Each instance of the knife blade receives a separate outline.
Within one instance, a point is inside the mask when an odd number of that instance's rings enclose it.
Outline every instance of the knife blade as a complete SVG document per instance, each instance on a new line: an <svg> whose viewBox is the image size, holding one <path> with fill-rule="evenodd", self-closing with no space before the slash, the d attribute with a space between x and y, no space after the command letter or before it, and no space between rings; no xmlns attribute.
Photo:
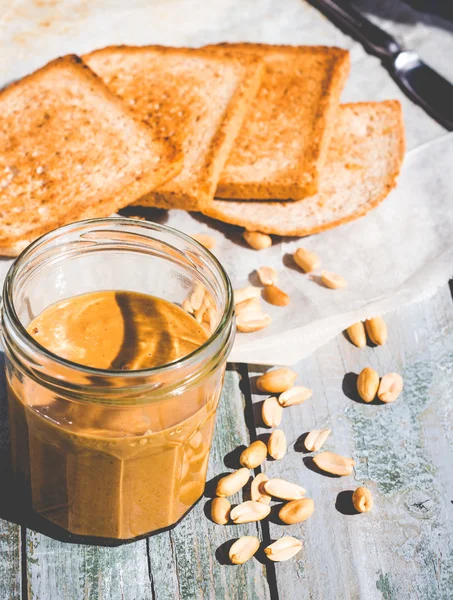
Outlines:
<svg viewBox="0 0 453 600"><path fill-rule="evenodd" d="M361 42L365 48L380 58L395 80L408 97L420 106L446 129L453 130L453 85L433 69L421 60L416 53L405 49L389 34L364 17L348 0L308 0L311 4L319 9L336 24Z"/></svg>

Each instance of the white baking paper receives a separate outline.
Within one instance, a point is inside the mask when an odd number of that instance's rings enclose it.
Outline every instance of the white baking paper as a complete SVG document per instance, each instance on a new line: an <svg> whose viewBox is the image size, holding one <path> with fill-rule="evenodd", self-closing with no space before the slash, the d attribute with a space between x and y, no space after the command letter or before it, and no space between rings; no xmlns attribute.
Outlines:
<svg viewBox="0 0 453 600"><path fill-rule="evenodd" d="M31 3L27 0L17 0L0 9L0 86L33 70L56 56L70 52L82 53L109 44L139 44L154 43L195 46L220 41L257 41L276 43L337 45L351 50L352 70L342 99L347 102L396 98L401 100L405 117L408 147L413 148L434 139L432 143L419 147L407 156L398 187L379 208L366 217L332 231L301 240L276 238L271 249L259 252L249 249L242 241L239 229L180 211L159 214L159 219L188 233L210 232L218 241L214 252L227 269L235 289L256 282L253 271L261 265L273 265L280 273L280 286L291 296L291 304L284 308L265 306L274 319L270 328L251 334L238 334L231 360L250 363L275 364L293 364L358 320L384 313L429 295L448 280L453 270L453 136L443 136L444 130L406 98L375 57L369 55L303 0L150 0L92 0L88 2L76 0ZM396 3L385 0L385 13L389 18L383 24L409 46L419 51L443 73L453 79L453 42L449 33L429 23L416 22L409 8L396 8ZM300 244L315 251L322 257L324 268L342 274L349 281L346 289L331 291L293 267L288 257ZM0 282L12 261L0 260Z"/></svg>
<svg viewBox="0 0 453 600"><path fill-rule="evenodd" d="M274 238L274 245L269 249L258 251L249 248L242 239L241 230L197 215L191 215L182 211L170 211L165 223L191 234L203 232L211 234L217 242L214 252L226 269L235 288L259 283L254 272L261 265L273 266L279 273L279 286L290 295L291 303L286 307L276 307L263 302L263 307L273 318L272 325L259 332L238 334L230 360L258 364L293 364L357 321L382 314L429 296L453 274L453 134L449 134L409 153L406 157L398 185L381 206L361 219L333 230L305 238ZM322 267L346 277L348 284L346 288L333 290L324 287L319 281L319 271L313 275L304 274L293 263L291 255L299 245L314 251L322 258Z"/></svg>

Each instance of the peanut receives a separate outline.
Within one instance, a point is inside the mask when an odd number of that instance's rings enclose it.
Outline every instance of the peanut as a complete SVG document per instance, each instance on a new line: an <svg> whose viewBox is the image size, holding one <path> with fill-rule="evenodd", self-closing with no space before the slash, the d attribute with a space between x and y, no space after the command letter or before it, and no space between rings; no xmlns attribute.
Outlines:
<svg viewBox="0 0 453 600"><path fill-rule="evenodd" d="M268 326L272 322L272 318L266 313L244 313L236 317L236 324L237 330L241 332L248 333L258 331Z"/></svg>
<svg viewBox="0 0 453 600"><path fill-rule="evenodd" d="M210 324L211 320L215 320L215 312L212 299L207 291L205 293L201 307L197 310L195 310L194 314L195 318L199 323L206 322Z"/></svg>
<svg viewBox="0 0 453 600"><path fill-rule="evenodd" d="M315 253L303 248L298 248L295 252L293 256L295 262L304 272L308 273L320 267L321 261L319 257Z"/></svg>
<svg viewBox="0 0 453 600"><path fill-rule="evenodd" d="M265 473L259 473L253 480L251 484L251 488L250 493L252 501L259 502L265 504L269 504L271 500L271 496L264 490L263 486L269 479Z"/></svg>
<svg viewBox="0 0 453 600"><path fill-rule="evenodd" d="M254 536L245 536L238 539L230 548L229 552L229 556L231 563L236 565L243 564L249 560L257 551L259 547L260 543L259 539Z"/></svg>
<svg viewBox="0 0 453 600"><path fill-rule="evenodd" d="M259 297L254 297L240 303L236 305L235 309L237 317L244 314L262 314L261 302Z"/></svg>
<svg viewBox="0 0 453 600"><path fill-rule="evenodd" d="M267 517L271 511L270 507L262 503L253 501L247 501L238 505L231 510L230 516L233 522L237 524L259 521Z"/></svg>
<svg viewBox="0 0 453 600"><path fill-rule="evenodd" d="M216 328L218 321L218 317L216 309L210 306L204 316L204 322L208 324L209 326L210 332L213 332Z"/></svg>
<svg viewBox="0 0 453 600"><path fill-rule="evenodd" d="M267 372L258 378L256 383L258 390L268 393L279 393L284 392L293 386L297 376L295 372L288 368L279 368L268 372Z"/></svg>
<svg viewBox="0 0 453 600"><path fill-rule="evenodd" d="M387 325L382 317L375 317L365 321L365 325L367 333L371 341L377 345L383 345L387 341L388 335Z"/></svg>
<svg viewBox="0 0 453 600"><path fill-rule="evenodd" d="M211 517L214 522L221 525L228 523L231 507L230 502L224 497L217 497L212 500L211 509Z"/></svg>
<svg viewBox="0 0 453 600"><path fill-rule="evenodd" d="M216 240L211 236L207 234L201 233L199 233L192 236L193 238L205 247L210 250L214 248L216 244Z"/></svg>
<svg viewBox="0 0 453 600"><path fill-rule="evenodd" d="M258 440L253 443L241 453L240 460L240 464L244 467L250 469L254 469L263 463L267 456L267 446L262 441Z"/></svg>
<svg viewBox="0 0 453 600"><path fill-rule="evenodd" d="M302 542L291 536L283 536L283 537L266 547L264 551L267 557L274 562L279 562L287 560L296 555L302 549Z"/></svg>
<svg viewBox="0 0 453 600"><path fill-rule="evenodd" d="M360 396L364 401L368 403L373 401L376 396L378 390L379 384L379 375L373 368L367 367L362 370L358 377L357 382L357 390Z"/></svg>
<svg viewBox="0 0 453 600"><path fill-rule="evenodd" d="M263 487L266 493L274 497L286 500L297 500L303 498L306 493L305 489L298 485L279 478L273 478L263 483Z"/></svg>
<svg viewBox="0 0 453 600"><path fill-rule="evenodd" d="M244 231L243 236L244 240L246 241L249 246L256 250L260 250L268 248L272 245L272 239L269 235L257 232Z"/></svg>
<svg viewBox="0 0 453 600"><path fill-rule="evenodd" d="M193 314L194 312L194 311L190 302L189 298L186 298L182 303L182 309L190 314Z"/></svg>
<svg viewBox="0 0 453 600"><path fill-rule="evenodd" d="M205 293L205 289L201 285L197 285L189 297L189 301L193 311L198 311L201 307L204 299Z"/></svg>
<svg viewBox="0 0 453 600"><path fill-rule="evenodd" d="M277 429L272 432L269 438L268 443L268 452L270 456L276 460L281 460L285 456L287 447L286 437L284 431Z"/></svg>
<svg viewBox="0 0 453 600"><path fill-rule="evenodd" d="M328 429L323 430L313 430L309 433L305 439L304 444L307 450L311 452L316 452L320 450L323 445L330 434L332 430Z"/></svg>
<svg viewBox="0 0 453 600"><path fill-rule="evenodd" d="M341 476L346 476L352 473L355 462L353 459L332 453L333 452L324 451L314 456L313 459L314 463L318 466L318 468L329 473Z"/></svg>
<svg viewBox="0 0 453 600"><path fill-rule="evenodd" d="M303 499L293 500L284 505L279 512L279 517L282 522L286 524L296 524L305 521L313 514L315 506L314 501L310 498L301 498Z"/></svg>
<svg viewBox="0 0 453 600"><path fill-rule="evenodd" d="M380 400L386 403L390 403L395 401L403 390L403 378L397 373L389 373L384 376L381 380L377 393Z"/></svg>
<svg viewBox="0 0 453 600"><path fill-rule="evenodd" d="M252 286L248 286L241 289L234 290L234 300L235 306L245 301L255 297L260 297L261 293L260 288Z"/></svg>
<svg viewBox="0 0 453 600"><path fill-rule="evenodd" d="M322 283L327 287L331 289L337 289L345 287L347 283L346 279L339 275L331 272L326 271L322 271L321 276Z"/></svg>
<svg viewBox="0 0 453 600"><path fill-rule="evenodd" d="M264 401L262 408L262 420L266 426L274 428L279 426L281 422L283 412L283 408L275 397L270 397Z"/></svg>
<svg viewBox="0 0 453 600"><path fill-rule="evenodd" d="M301 386L296 386L289 389L284 392L279 396L278 401L283 407L286 407L302 403L311 397L313 393L312 390Z"/></svg>
<svg viewBox="0 0 453 600"><path fill-rule="evenodd" d="M353 503L354 507L357 511L362 513L370 511L374 505L374 501L370 490L365 487L358 487L354 492L352 498Z"/></svg>
<svg viewBox="0 0 453 600"><path fill-rule="evenodd" d="M278 279L278 273L273 267L263 266L257 270L258 277L262 285L267 286L271 286L276 284Z"/></svg>
<svg viewBox="0 0 453 600"><path fill-rule="evenodd" d="M347 328L347 333L351 342L359 348L366 347L366 336L365 327L362 322L358 322Z"/></svg>
<svg viewBox="0 0 453 600"><path fill-rule="evenodd" d="M264 299L269 303L273 305L282 307L287 306L290 302L290 297L284 292L279 288L274 285L269 286L265 287L262 294Z"/></svg>
<svg viewBox="0 0 453 600"><path fill-rule="evenodd" d="M249 479L250 474L248 468L242 468L233 472L219 480L217 484L216 493L217 496L224 497L232 496L245 486Z"/></svg>
<svg viewBox="0 0 453 600"><path fill-rule="evenodd" d="M204 305L204 302L201 307L197 310L195 311L194 316L197 321L197 322L201 324L204 320L205 312L206 314L207 309Z"/></svg>

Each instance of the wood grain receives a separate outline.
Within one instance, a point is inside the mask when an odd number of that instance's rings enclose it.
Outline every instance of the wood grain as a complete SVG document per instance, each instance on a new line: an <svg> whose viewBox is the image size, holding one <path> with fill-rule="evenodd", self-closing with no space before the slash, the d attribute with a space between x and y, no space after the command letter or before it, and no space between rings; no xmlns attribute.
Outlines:
<svg viewBox="0 0 453 600"><path fill-rule="evenodd" d="M282 425L289 440L289 452L282 461L266 461L263 471L302 484L316 503L315 514L302 525L284 526L273 517L270 523L223 527L213 524L204 513L209 512L209 498L205 497L175 529L144 540L114 548L78 545L58 541L35 531L26 532L26 587L22 590L20 526L6 520L0 523L0 551L1 561L0 599L29 598L35 600L114 600L269 599L301 600L323 598L381 600L445 600L453 597L453 401L453 305L446 286L433 298L386 317L389 328L389 341L384 347L357 349L341 335L298 365L299 382L314 389L314 396L302 405L285 409ZM219 410L209 469L209 479L237 467L237 448L248 443L250 419L243 418L248 381L241 381L238 369L228 371ZM240 568L224 564L229 541L243 534L262 535L264 543L288 533L304 540L304 549L294 560L266 567L256 557ZM357 461L354 476L334 479L313 471L303 461L312 455L304 452L301 436L312 428L333 427L325 449L352 456ZM369 364L381 374L398 370L405 379L405 391L394 405L362 404L353 393L355 374ZM370 514L351 514L350 494L359 485L367 485L373 492L376 506ZM260 405L265 396L253 395L257 435L267 437L269 430L260 426ZM4 427L0 442L5 453L7 432Z"/></svg>
<svg viewBox="0 0 453 600"><path fill-rule="evenodd" d="M33 531L27 531L27 560L28 598L35 600L98 600L103 599L148 600L153 597L148 572L148 566L145 540L114 548L80 545L59 541Z"/></svg>
<svg viewBox="0 0 453 600"><path fill-rule="evenodd" d="M9 452L9 437L5 383L4 354L0 350L0 480L2 484L0 488L0 596L1 600L18 600L21 596L22 583L21 578L21 527L8 519L11 513L10 506L11 478Z"/></svg>
<svg viewBox="0 0 453 600"><path fill-rule="evenodd" d="M451 297L446 286L432 299L396 312L386 318L389 328L389 342L383 347L357 349L343 336L338 337L298 365L299 382L314 389L313 397L304 404L285 409L282 427L288 436L289 452L282 461L267 462L263 467L269 476L279 476L303 485L315 502L315 513L307 522L291 526L271 522L270 533L272 540L289 533L304 541L303 551L294 560L276 565L276 576L280 599L295 600L324 598L382 600L439 600L453 597L453 405L451 394L453 383L453 326ZM304 450L301 436L307 431L326 427L333 428L324 448L356 459L355 474L341 479L327 476L309 469L311 454ZM381 375L391 371L401 372L405 382L404 392L395 404L363 404L354 393L355 375L367 365L374 367ZM351 514L351 491L363 484L372 489L376 507L369 514ZM262 395L254 395L255 414L258 423ZM260 435L270 430L258 428Z"/></svg>
<svg viewBox="0 0 453 600"><path fill-rule="evenodd" d="M209 508L209 498L204 497L175 529L140 541L114 548L69 544L33 531L27 532L27 563L28 597L34 600L94 600L102 599L145 600L224 598L242 600L247 589L247 598L265 600L270 597L264 568L255 558L241 568L223 564L229 541L243 534L259 535L259 528L256 524L222 527L211 522L204 514ZM239 386L240 375L234 370L227 372L224 391L218 412L215 436L210 459L209 478L230 470L224 463L224 457L243 444L248 444L248 435L244 420L244 399Z"/></svg>
<svg viewBox="0 0 453 600"><path fill-rule="evenodd" d="M189 515L173 530L149 539L149 556L156 600L226 599L231 600L265 600L270 597L265 568L255 557L240 567L224 564L230 541L244 535L260 535L260 528L258 524L230 525L222 526L214 524L206 515L210 507L210 500L205 496ZM218 409L216 427L209 465L207 495L213 491L212 479L238 467L238 454L235 450L250 443L244 416L245 400L240 388L240 375L235 369L226 372L224 391ZM242 501L242 495L238 494L230 499L232 504Z"/></svg>
<svg viewBox="0 0 453 600"><path fill-rule="evenodd" d="M21 534L19 526L2 519L0 522L0 598L3 600L19 600L21 596Z"/></svg>

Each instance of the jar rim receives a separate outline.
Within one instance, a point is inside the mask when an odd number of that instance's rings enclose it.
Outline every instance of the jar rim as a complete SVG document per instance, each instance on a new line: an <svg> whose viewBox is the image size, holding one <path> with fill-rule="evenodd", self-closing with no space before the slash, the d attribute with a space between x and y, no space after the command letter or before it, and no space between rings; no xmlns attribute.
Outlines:
<svg viewBox="0 0 453 600"><path fill-rule="evenodd" d="M55 229L39 237L25 248L8 269L3 288L3 308L11 324L25 351L29 350L33 353L61 366L68 368L86 376L131 379L141 377L146 378L178 369L196 362L205 355L209 355L209 349L212 348L232 322L234 310L233 293L231 282L225 270L218 259L206 247L190 236L172 227L158 223L122 217L109 217L81 220ZM203 344L188 354L168 363L151 368L131 370L105 369L90 367L65 359L50 351L40 344L29 334L17 315L12 296L14 285L14 280L20 268L35 250L50 240L55 239L61 235L84 226L102 225L124 225L138 227L150 231L157 231L167 233L194 246L213 267L220 277L225 293L225 307L215 331L211 335Z"/></svg>

